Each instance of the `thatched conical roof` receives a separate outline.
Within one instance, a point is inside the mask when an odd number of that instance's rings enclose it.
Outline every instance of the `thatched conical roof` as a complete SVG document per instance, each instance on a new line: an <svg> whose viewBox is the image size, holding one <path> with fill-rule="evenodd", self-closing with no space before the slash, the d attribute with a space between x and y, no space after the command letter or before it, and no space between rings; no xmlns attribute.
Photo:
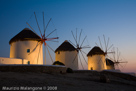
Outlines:
<svg viewBox="0 0 136 91"><path fill-rule="evenodd" d="M12 42L21 41L29 40L40 41L42 39L40 37L28 28L24 28L24 29L12 38L9 42L10 45Z"/></svg>
<svg viewBox="0 0 136 91"><path fill-rule="evenodd" d="M105 55L104 51L102 51L100 47L96 46L94 47L93 47L87 55L87 56L98 55Z"/></svg>
<svg viewBox="0 0 136 91"><path fill-rule="evenodd" d="M75 51L77 49L75 47L66 40L55 50L55 53L59 51Z"/></svg>
<svg viewBox="0 0 136 91"><path fill-rule="evenodd" d="M107 58L106 59L106 65L114 65L114 62L111 60Z"/></svg>

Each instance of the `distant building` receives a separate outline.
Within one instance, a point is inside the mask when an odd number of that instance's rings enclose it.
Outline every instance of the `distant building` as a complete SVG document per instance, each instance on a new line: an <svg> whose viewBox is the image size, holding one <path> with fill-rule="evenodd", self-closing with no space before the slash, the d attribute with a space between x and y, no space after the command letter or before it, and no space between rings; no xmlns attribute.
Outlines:
<svg viewBox="0 0 136 91"><path fill-rule="evenodd" d="M95 46L96 47L93 47L87 55L88 59L88 70L95 70L99 71L107 69L106 64L105 58L105 54L99 47Z"/></svg>
<svg viewBox="0 0 136 91"><path fill-rule="evenodd" d="M12 38L9 42L10 46L10 58L13 58L24 59L28 60L28 63L33 64L43 64L43 50L42 46L41 39L39 36L29 29L27 28L24 29L19 33Z"/></svg>
<svg viewBox="0 0 136 91"><path fill-rule="evenodd" d="M114 62L107 58L106 57L106 62L107 70L115 70Z"/></svg>
<svg viewBox="0 0 136 91"><path fill-rule="evenodd" d="M74 70L78 70L78 58L77 53L78 53L75 47L72 45L66 40L55 50L55 60L63 63L65 66Z"/></svg>

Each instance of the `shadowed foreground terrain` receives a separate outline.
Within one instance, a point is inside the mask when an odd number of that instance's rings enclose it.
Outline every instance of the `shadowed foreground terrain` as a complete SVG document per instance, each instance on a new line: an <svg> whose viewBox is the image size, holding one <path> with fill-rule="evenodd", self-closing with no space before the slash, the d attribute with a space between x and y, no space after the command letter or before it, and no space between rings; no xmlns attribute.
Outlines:
<svg viewBox="0 0 136 91"><path fill-rule="evenodd" d="M3 90L3 91L6 89L3 87L7 87L12 90L9 91L13 91L13 89L17 91L17 90L24 91L45 91L49 90L60 91L136 91L136 77L129 75L115 73L109 72L100 72L92 71L88 72L82 71L81 72L77 71L73 73L67 73L63 74L57 73L46 73L22 72L0 72L0 91ZM109 81L107 82L101 82L100 80L100 76L102 75L106 75L109 79ZM26 87L26 89L24 90L21 88L22 87ZM42 89L35 89L39 87ZM30 87L33 87L33 89L31 88L30 90ZM46 86L46 90L45 88Z"/></svg>

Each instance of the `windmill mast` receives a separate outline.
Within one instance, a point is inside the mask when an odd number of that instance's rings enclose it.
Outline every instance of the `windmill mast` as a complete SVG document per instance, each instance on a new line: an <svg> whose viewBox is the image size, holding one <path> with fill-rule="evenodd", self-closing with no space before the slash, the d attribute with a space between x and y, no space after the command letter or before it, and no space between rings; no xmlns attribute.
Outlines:
<svg viewBox="0 0 136 91"><path fill-rule="evenodd" d="M86 54L83 50L83 49L90 48L90 46L88 45L85 46L83 45L87 37L87 36L84 37L82 41L81 40L82 30L82 28L79 34L79 37L77 33L77 29L76 27L76 31L75 35L74 35L73 31L71 31L73 38L75 42L76 43L73 43L69 40L72 45L75 46L76 50L77 50L77 54L73 60L72 64L75 60L77 56L79 59L79 61L83 69L84 69L83 64L81 58L82 56L82 58L85 62L87 64L88 66L88 64L84 56L84 53L86 56ZM80 58L80 56L81 56L81 57ZM80 41L81 41L81 42L80 42Z"/></svg>
<svg viewBox="0 0 136 91"><path fill-rule="evenodd" d="M119 48L117 48L115 53L117 54L113 54L113 58L115 58L113 60L116 67L117 69L118 67L119 71L121 66L122 68L124 67L120 64L125 63L127 63L127 61L122 61L122 59L120 59L121 54L118 49ZM115 51L114 47L113 50L114 51ZM120 66L120 67L119 68L119 66Z"/></svg>

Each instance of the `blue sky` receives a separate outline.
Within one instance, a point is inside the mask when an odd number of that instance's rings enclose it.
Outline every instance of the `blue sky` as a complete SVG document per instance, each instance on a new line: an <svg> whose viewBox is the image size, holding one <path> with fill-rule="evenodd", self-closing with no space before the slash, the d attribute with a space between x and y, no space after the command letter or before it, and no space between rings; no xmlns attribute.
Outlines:
<svg viewBox="0 0 136 91"><path fill-rule="evenodd" d="M87 35L87 39L91 47L95 47L95 42L99 43L98 38L99 35L102 39L104 33L106 38L110 36L110 43L115 45L114 46L114 47L118 47L120 51L122 56L128 61L128 63L125 68L124 71L136 72L136 60L135 56L136 52L136 40L135 42L136 36L136 1L134 0L0 0L0 36L1 40L0 41L1 45L0 50L0 56L3 57L9 57L10 46L8 45L9 40L23 29L28 26L26 23L34 12L38 14L42 13L44 10L44 13L48 15L47 16L52 18L53 23L57 29L57 33L59 37L59 43L56 47L61 44L64 40L70 40L74 41L72 37L71 30L75 31L77 27L79 29L77 30L83 29L84 35L84 36ZM90 50L89 48L87 52ZM38 29L37 32L39 33Z"/></svg>

